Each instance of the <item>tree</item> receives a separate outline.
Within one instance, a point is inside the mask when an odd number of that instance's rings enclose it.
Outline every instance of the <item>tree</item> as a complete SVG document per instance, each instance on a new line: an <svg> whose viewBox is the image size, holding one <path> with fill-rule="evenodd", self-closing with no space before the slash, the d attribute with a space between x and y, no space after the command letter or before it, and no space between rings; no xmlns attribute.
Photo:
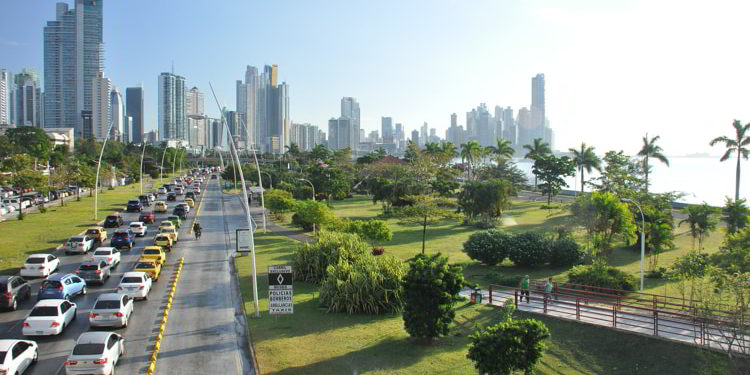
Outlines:
<svg viewBox="0 0 750 375"><path fill-rule="evenodd" d="M5 172L17 173L23 170L33 169L34 165L34 158L28 155L24 154L15 154L3 160L0 165Z"/></svg>
<svg viewBox="0 0 750 375"><path fill-rule="evenodd" d="M49 138L42 128L27 126L22 126L14 128L10 128L5 132L11 144L15 146L18 151L26 153L41 160L47 160L49 154L52 149L51 143Z"/></svg>
<svg viewBox="0 0 750 375"><path fill-rule="evenodd" d="M523 148L528 151L524 156L524 158L536 161L539 157L548 155L552 153L551 149L548 143L544 142L542 138L535 138L532 144L523 145ZM534 185L536 189L537 183L537 177L535 174L535 178Z"/></svg>
<svg viewBox="0 0 750 375"><path fill-rule="evenodd" d="M515 152L512 146L512 142L501 138L496 138L497 146L490 146L493 154L494 154L497 160L508 160L512 158Z"/></svg>
<svg viewBox="0 0 750 375"><path fill-rule="evenodd" d="M404 155L404 160L411 162L413 162L417 160L419 156L420 152L419 146L413 141L409 139Z"/></svg>
<svg viewBox="0 0 750 375"><path fill-rule="evenodd" d="M733 153L737 153L736 174L735 201L738 201L740 198L739 194L740 190L740 163L743 158L747 160L750 153L750 150L746 146L750 145L750 134L748 134L748 129L750 129L750 123L746 124L743 126L739 120L734 120L732 126L734 129L735 133L732 138L725 136L721 136L713 139L709 144L713 146L719 143L723 143L727 149L719 161L723 162L729 159Z"/></svg>
<svg viewBox="0 0 750 375"><path fill-rule="evenodd" d="M331 151L324 145L318 144L310 151L309 155L310 159L315 160L326 161L330 159L331 155Z"/></svg>
<svg viewBox="0 0 750 375"><path fill-rule="evenodd" d="M481 157L482 152L482 148L478 141L471 140L464 144L461 145L461 150L460 155L462 159L462 162L468 162L469 170L469 175L468 179L471 179L472 173L476 162L478 162Z"/></svg>
<svg viewBox="0 0 750 375"><path fill-rule="evenodd" d="M541 155L536 158L534 164L532 171L536 178L544 182L540 186L543 193L548 196L548 207L551 203L551 196L558 194L563 187L567 187L564 177L575 175L575 166L570 158L565 156L561 157L557 157L553 155Z"/></svg>
<svg viewBox="0 0 750 375"><path fill-rule="evenodd" d="M333 221L335 217L332 211L324 202L308 200L301 201L296 204L294 210L299 224L306 229L320 229L322 225Z"/></svg>
<svg viewBox="0 0 750 375"><path fill-rule="evenodd" d="M462 190L459 194L458 201L459 208L469 219L473 219L480 215L483 219L483 222L488 225L502 215L503 211L511 207L510 197L516 194L512 185L506 181L498 179L491 179L485 181L469 182L465 183Z"/></svg>
<svg viewBox="0 0 750 375"><path fill-rule="evenodd" d="M430 185L433 191L434 192L443 197L452 197L455 195L455 191L460 187L460 183L456 179L460 173L459 169L448 167L440 167L437 171L435 178L430 181Z"/></svg>
<svg viewBox="0 0 750 375"><path fill-rule="evenodd" d="M528 181L525 173L518 167L516 163L511 160L504 160L498 159L495 164L483 168L478 171L479 179L486 179L497 178L505 180L511 183L512 186L517 190L528 184Z"/></svg>
<svg viewBox="0 0 750 375"><path fill-rule="evenodd" d="M727 197L725 205L722 209L723 216L721 220L727 224L727 232L731 234L738 232L748 225L748 215L750 215L750 210L746 205L746 200L742 199L734 201Z"/></svg>
<svg viewBox="0 0 750 375"><path fill-rule="evenodd" d="M727 234L719 251L710 256L712 264L728 273L745 272L750 272L750 227L747 227L736 233L732 234Z"/></svg>
<svg viewBox="0 0 750 375"><path fill-rule="evenodd" d="M406 196L405 199L410 202L410 205L397 208L395 214L399 217L406 221L423 226L422 250L422 254L425 254L426 233L426 229L429 224L435 223L444 220L457 218L458 216L455 212L455 204L452 200L433 195L418 195L414 196Z"/></svg>
<svg viewBox="0 0 750 375"><path fill-rule="evenodd" d="M674 221L671 204L673 200L670 194L654 194L644 196L641 205L644 213L645 227L645 237L646 243L645 250L649 255L649 265L651 271L656 270L658 263L660 254L674 248ZM634 217L638 217L637 207L631 206L631 212ZM640 235L641 227L636 222L636 233ZM640 236L637 236L636 246L640 246Z"/></svg>
<svg viewBox="0 0 750 375"><path fill-rule="evenodd" d="M380 242L389 241L392 239L392 232L386 222L382 220L355 220L348 223L346 230L349 233L355 233L368 242L373 247Z"/></svg>
<svg viewBox="0 0 750 375"><path fill-rule="evenodd" d="M459 300L459 293L464 284L464 279L460 265L448 265L448 258L439 253L430 256L419 254L409 262L410 266L402 285L405 293L405 306L403 316L405 329L411 337L428 340L448 334L448 328L455 316L453 309L454 304Z"/></svg>
<svg viewBox="0 0 750 375"><path fill-rule="evenodd" d="M599 183L595 185L597 189L603 192L608 192L624 198L636 199L636 192L642 190L644 185L642 177L643 173L643 164L632 159L622 151L607 151L603 159L605 166L600 177L596 179Z"/></svg>
<svg viewBox="0 0 750 375"><path fill-rule="evenodd" d="M516 371L523 370L525 374L532 374L534 366L541 360L545 346L544 341L550 337L550 333L547 327L540 321L533 319L514 320L510 319L476 331L470 337L472 341L468 351L467 358L473 360L480 374L505 375L510 375Z"/></svg>
<svg viewBox="0 0 750 375"><path fill-rule="evenodd" d="M31 188L35 190L40 190L47 187L47 179L41 172L27 169L13 174L11 181L14 186L23 189ZM19 214L18 219L23 221L23 205L19 202Z"/></svg>
<svg viewBox="0 0 750 375"><path fill-rule="evenodd" d="M593 245L594 255L598 255L609 251L616 236L626 239L633 239L636 229L633 216L626 203L621 202L619 198L611 193L597 192L592 192L592 194L579 196L570 207L574 222L585 229Z"/></svg>
<svg viewBox="0 0 750 375"><path fill-rule="evenodd" d="M584 194L584 184L585 186L584 171L585 171L591 174L594 169L601 172L601 159L595 154L593 146L588 146L584 143L582 143L579 150L572 148L568 150L574 154L573 160L574 164L578 166L581 180L581 193Z"/></svg>
<svg viewBox="0 0 750 375"><path fill-rule="evenodd" d="M681 220L679 224L687 223L690 228L690 232L693 239L693 248L695 248L695 240L698 239L698 251L702 250L704 238L708 236L712 230L716 229L717 222L713 215L715 210L705 202L700 205L689 205L683 210L687 217L686 219Z"/></svg>
<svg viewBox="0 0 750 375"><path fill-rule="evenodd" d="M663 149L655 143L660 139L660 136L656 136L650 139L649 139L647 134L643 139L643 144L641 149L637 155L644 157L643 163L643 167L645 174L645 190L648 194L648 188L649 162L649 158L655 158L668 166L669 166L669 161L667 157L662 153Z"/></svg>
<svg viewBox="0 0 750 375"><path fill-rule="evenodd" d="M265 192L264 195L265 207L269 209L273 213L276 215L280 215L284 213L294 209L296 202L293 198L291 193L287 191L278 189L272 189Z"/></svg>

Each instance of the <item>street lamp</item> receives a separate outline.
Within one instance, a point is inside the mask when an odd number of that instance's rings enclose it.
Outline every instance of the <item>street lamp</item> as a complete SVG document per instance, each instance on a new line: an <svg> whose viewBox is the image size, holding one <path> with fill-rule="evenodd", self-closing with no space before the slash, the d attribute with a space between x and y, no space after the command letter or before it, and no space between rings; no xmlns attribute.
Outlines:
<svg viewBox="0 0 750 375"><path fill-rule="evenodd" d="M312 200L315 201L315 193L314 186L311 181L308 180L303 178L298 178L299 181L304 181L310 184L312 188Z"/></svg>
<svg viewBox="0 0 750 375"><path fill-rule="evenodd" d="M268 175L269 179L269 189L273 189L272 183L272 179L270 173L266 172L260 172L265 174Z"/></svg>
<svg viewBox="0 0 750 375"><path fill-rule="evenodd" d="M620 201L624 203L631 203L635 205L639 210L641 217L642 224L641 237L641 249L640 272L640 291L643 292L644 288L644 268L645 246L645 220L643 212L639 204L631 199L625 198L621 198Z"/></svg>
<svg viewBox="0 0 750 375"><path fill-rule="evenodd" d="M143 163L145 152L146 146L146 142L143 142L143 148L140 163L140 189L142 195L143 193Z"/></svg>
<svg viewBox="0 0 750 375"><path fill-rule="evenodd" d="M114 118L110 123L110 124L106 133L105 137L100 154L97 166L97 170L95 184L94 188L95 196L94 219L97 220L98 206L98 189L100 169L104 150L106 146L107 140L109 139L111 130L114 123Z"/></svg>

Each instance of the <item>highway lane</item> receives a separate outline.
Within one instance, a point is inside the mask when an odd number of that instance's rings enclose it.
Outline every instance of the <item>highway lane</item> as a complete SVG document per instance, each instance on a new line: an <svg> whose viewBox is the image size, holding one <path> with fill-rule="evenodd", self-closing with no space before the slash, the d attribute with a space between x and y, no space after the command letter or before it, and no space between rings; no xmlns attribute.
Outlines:
<svg viewBox="0 0 750 375"><path fill-rule="evenodd" d="M203 205L198 218L204 229L200 240L186 242L181 250L186 258L177 290L156 368L157 374L188 374L203 373L226 374L254 374L249 351L243 311L232 268L233 241L236 228L246 227L243 209L236 196L223 195L220 189L220 180L210 180L205 189Z"/></svg>
<svg viewBox="0 0 750 375"><path fill-rule="evenodd" d="M172 209L181 199L176 202L168 202L169 208L168 213L157 213L156 223L148 225L148 232L146 236L137 238L135 249L121 252L121 263L103 286L93 285L89 286L87 295L73 298L73 302L77 304L77 319L61 334L55 337L28 337L39 344L39 361L27 374L63 374L63 363L80 334L89 330L88 313L96 299L102 293L114 292L123 273L132 269L137 261L144 246L151 245L158 230L158 223L170 215ZM159 327L155 323L161 316L162 300L167 296L167 285L174 268L174 262L179 258L180 241L168 257L168 262L162 273L165 277L154 283L148 301L137 301L128 328L115 330L126 338L126 356L116 370L128 374L144 373L150 355L146 354L152 345L153 327ZM15 312L0 312L0 338L24 338L21 332L21 324L36 301L36 293L42 279L31 280L33 294L30 301L24 301ZM61 262L59 273L70 273L75 271L80 263L90 255L65 255L61 251L59 255ZM188 226L195 212L193 208L180 230L180 238L184 241L188 235ZM125 223L121 228L125 228L129 222L138 221L138 213L130 213L122 212ZM114 232L114 228L108 228L109 238ZM159 200L165 200L166 196L161 196Z"/></svg>

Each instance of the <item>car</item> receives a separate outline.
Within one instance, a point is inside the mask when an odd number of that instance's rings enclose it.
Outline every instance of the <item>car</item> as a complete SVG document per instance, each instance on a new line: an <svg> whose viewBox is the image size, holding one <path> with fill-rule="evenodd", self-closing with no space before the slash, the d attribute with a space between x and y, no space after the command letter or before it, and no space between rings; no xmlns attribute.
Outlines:
<svg viewBox="0 0 750 375"><path fill-rule="evenodd" d="M22 333L25 336L40 336L59 335L76 318L77 312L77 308L76 304L65 299L45 299L37 302L23 322Z"/></svg>
<svg viewBox="0 0 750 375"><path fill-rule="evenodd" d="M102 260L92 259L93 260L88 260L81 263L76 271L76 275L84 279L87 284L95 282L103 286L105 282L111 275L111 267L106 261Z"/></svg>
<svg viewBox="0 0 750 375"><path fill-rule="evenodd" d="M133 271L138 272L143 272L148 274L154 281L158 281L160 275L161 269L161 265L156 262L152 260L146 260L140 261L134 267Z"/></svg>
<svg viewBox="0 0 750 375"><path fill-rule="evenodd" d="M156 217L153 211L143 211L139 216L138 222L142 222L148 224L153 224L155 221Z"/></svg>
<svg viewBox="0 0 750 375"><path fill-rule="evenodd" d="M121 261L121 254L119 250L113 247L101 247L95 250L91 259L101 261L105 261L112 269L117 268Z"/></svg>
<svg viewBox="0 0 750 375"><path fill-rule="evenodd" d="M169 220L162 220L159 226L159 230L163 229L164 228L175 227L176 229L175 223L171 220L167 219Z"/></svg>
<svg viewBox="0 0 750 375"><path fill-rule="evenodd" d="M171 184L164 184L163 186L165 189L167 193L168 193L172 191L172 187Z"/></svg>
<svg viewBox="0 0 750 375"><path fill-rule="evenodd" d="M134 245L135 235L133 231L129 229L121 229L116 231L112 237L112 239L110 242L110 246L117 248L121 248L132 249Z"/></svg>
<svg viewBox="0 0 750 375"><path fill-rule="evenodd" d="M167 201L176 201L176 193L172 192L171 192L167 194Z"/></svg>
<svg viewBox="0 0 750 375"><path fill-rule="evenodd" d="M188 210L191 207L195 207L195 202L194 200L190 198L186 198L185 201L188 207Z"/></svg>
<svg viewBox="0 0 750 375"><path fill-rule="evenodd" d="M185 194L185 200L190 199L195 199L195 193L192 191L190 191Z"/></svg>
<svg viewBox="0 0 750 375"><path fill-rule="evenodd" d="M217 179L217 175L216 174L212 174L211 177L212 181L214 179Z"/></svg>
<svg viewBox="0 0 750 375"><path fill-rule="evenodd" d="M86 332L81 334L78 338L74 347L64 363L65 373L70 375L75 374L92 374L113 375L115 371L115 367L121 358L125 353L125 347L124 338L117 333L104 331Z"/></svg>
<svg viewBox="0 0 750 375"><path fill-rule="evenodd" d="M176 195L180 196L178 195L183 195L184 192L182 186L179 186L174 189L176 194Z"/></svg>
<svg viewBox="0 0 750 375"><path fill-rule="evenodd" d="M167 228L162 228L159 233L162 234L168 234L172 240L174 244L178 242L179 240L179 233L176 228L172 227L165 227Z"/></svg>
<svg viewBox="0 0 750 375"><path fill-rule="evenodd" d="M85 235L90 237L94 239L95 244L100 244L104 243L107 239L108 235L107 231L102 227L91 227L86 230Z"/></svg>
<svg viewBox="0 0 750 375"><path fill-rule="evenodd" d="M154 260L163 266L167 262L167 257L165 252L161 246L148 246L144 248L144 249L140 257L139 261L144 260Z"/></svg>
<svg viewBox="0 0 750 375"><path fill-rule="evenodd" d="M167 220L172 222L173 223L175 227L179 229L181 226L181 222L182 222L179 216L173 215L171 215L167 217Z"/></svg>
<svg viewBox="0 0 750 375"><path fill-rule="evenodd" d="M149 193L147 194L146 194L150 202L154 202L156 199L156 194L154 193Z"/></svg>
<svg viewBox="0 0 750 375"><path fill-rule="evenodd" d="M72 236L68 242L68 247L66 250L66 254L80 253L85 254L89 251L93 249L94 243L94 239L90 237L84 235L84 236Z"/></svg>
<svg viewBox="0 0 750 375"><path fill-rule="evenodd" d="M130 230L137 236L143 237L146 236L147 232L147 227L145 223L141 222L131 222L129 225Z"/></svg>
<svg viewBox="0 0 750 375"><path fill-rule="evenodd" d="M172 214L178 216L183 220L185 220L187 217L187 211L184 206L178 206L174 208Z"/></svg>
<svg viewBox="0 0 750 375"><path fill-rule="evenodd" d="M167 193L167 189L164 187L160 187L157 191L159 195L165 194Z"/></svg>
<svg viewBox="0 0 750 375"><path fill-rule="evenodd" d="M140 200L129 200L127 204L127 209L126 207L127 212L141 212L143 209L143 205Z"/></svg>
<svg viewBox="0 0 750 375"><path fill-rule="evenodd" d="M59 268L59 259L55 256L51 254L33 254L27 258L20 271L20 275L24 277L47 277Z"/></svg>
<svg viewBox="0 0 750 375"><path fill-rule="evenodd" d="M38 347L35 341L25 340L5 339L0 341L0 374L24 374L30 367L38 361Z"/></svg>
<svg viewBox="0 0 750 375"><path fill-rule="evenodd" d="M127 327L129 319L133 312L133 298L126 294L110 293L104 293L99 296L89 314L89 322L91 327L112 327L123 328Z"/></svg>
<svg viewBox="0 0 750 375"><path fill-rule="evenodd" d="M40 289L37 295L37 300L50 299L69 299L78 295L86 295L87 291L86 286L86 282L81 278L73 274L53 274L43 281L40 286Z"/></svg>
<svg viewBox="0 0 750 375"><path fill-rule="evenodd" d="M161 247L166 250L166 251L171 252L173 243L171 235L168 233L161 233L157 235L156 234L154 241L154 245L157 246Z"/></svg>
<svg viewBox="0 0 750 375"><path fill-rule="evenodd" d="M166 213L168 209L168 206L166 202L162 201L156 201L154 207L154 212Z"/></svg>
<svg viewBox="0 0 750 375"><path fill-rule="evenodd" d="M115 215L108 215L105 220L104 225L105 228L116 228L124 224L124 221L121 215L117 214L113 214Z"/></svg>
<svg viewBox="0 0 750 375"><path fill-rule="evenodd" d="M181 202L177 204L176 207L183 207L188 214L191 210L191 209L190 205L186 202Z"/></svg>
<svg viewBox="0 0 750 375"><path fill-rule="evenodd" d="M194 191L196 195L200 195L201 193L201 189L199 187L195 187L197 188L194 188Z"/></svg>
<svg viewBox="0 0 750 375"><path fill-rule="evenodd" d="M148 195L140 195L138 198L139 202L143 205L141 206L147 207L151 205Z"/></svg>
<svg viewBox="0 0 750 375"><path fill-rule="evenodd" d="M148 299L148 295L152 286L152 279L147 273L141 272L126 272L122 277L117 288L117 292L126 294L134 298Z"/></svg>
<svg viewBox="0 0 750 375"><path fill-rule="evenodd" d="M19 301L22 300L29 300L31 296L31 287L27 281L21 277L17 276L0 276L0 307L13 311L17 310Z"/></svg>

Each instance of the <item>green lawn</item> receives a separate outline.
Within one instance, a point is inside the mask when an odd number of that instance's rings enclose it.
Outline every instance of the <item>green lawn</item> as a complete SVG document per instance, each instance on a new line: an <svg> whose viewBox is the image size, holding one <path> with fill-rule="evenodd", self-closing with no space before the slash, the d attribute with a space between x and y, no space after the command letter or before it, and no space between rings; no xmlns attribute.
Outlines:
<svg viewBox="0 0 750 375"><path fill-rule="evenodd" d="M474 374L473 363L466 358L469 340L468 336L476 327L490 324L496 320L496 308L460 303L457 307L457 316L450 335L429 346L418 345L411 342L404 330L401 315L351 315L326 312L320 307L316 285L295 282L295 313L291 316L270 316L267 312L267 266L290 263L296 243L288 238L269 234L259 234L256 238L261 319L252 318L253 310L249 257L238 258L236 262L253 342L262 374ZM548 375L572 374L727 374L725 359L722 355L681 344L677 344L589 325L518 313L518 318L534 317L545 322L552 334L547 351L536 373ZM404 244L404 249L412 248Z"/></svg>
<svg viewBox="0 0 750 375"><path fill-rule="evenodd" d="M59 245L63 243L71 236L79 233L95 223L94 219L94 198L85 193L81 197L80 201L70 201L63 207L56 206L48 208L46 213L33 213L26 215L23 221L13 219L0 223L0 274L6 274L15 273L29 254L41 252L52 252ZM98 209L98 220L102 220L111 212L125 208L127 200L136 198L140 191L140 184L133 184L126 186L118 187L114 190L103 189L99 194Z"/></svg>

